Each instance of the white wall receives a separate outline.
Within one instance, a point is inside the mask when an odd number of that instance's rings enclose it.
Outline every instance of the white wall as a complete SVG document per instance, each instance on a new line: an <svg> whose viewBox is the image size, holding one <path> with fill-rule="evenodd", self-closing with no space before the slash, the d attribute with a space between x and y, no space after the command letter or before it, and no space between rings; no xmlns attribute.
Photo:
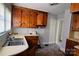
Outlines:
<svg viewBox="0 0 79 59"><path fill-rule="evenodd" d="M33 32L37 31L39 35L41 43L42 44L50 44L55 43L55 33L56 21L56 16L54 15L48 14L48 22L46 28L41 28L43 29L39 28L38 29L30 28L18 28L14 29L14 32L19 32L17 33L25 35L30 32Z"/></svg>
<svg viewBox="0 0 79 59"><path fill-rule="evenodd" d="M66 40L67 39L69 35L70 25L71 18L71 14L68 8L65 12L66 13L62 13L62 14L58 16L58 25L61 19L62 20L63 20L62 30L61 37L62 42L61 40L60 42L58 36L59 32L57 32L57 40L56 38L57 42L57 43L62 51L65 52ZM57 30L61 31L59 29L59 28Z"/></svg>

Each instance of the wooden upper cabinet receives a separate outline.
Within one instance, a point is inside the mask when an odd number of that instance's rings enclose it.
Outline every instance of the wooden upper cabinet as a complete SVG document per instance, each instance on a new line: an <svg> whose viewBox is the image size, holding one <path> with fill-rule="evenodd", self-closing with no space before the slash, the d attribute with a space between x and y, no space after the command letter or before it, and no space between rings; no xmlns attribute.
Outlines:
<svg viewBox="0 0 79 59"><path fill-rule="evenodd" d="M43 25L43 12L38 12L37 19L37 25Z"/></svg>
<svg viewBox="0 0 79 59"><path fill-rule="evenodd" d="M29 21L30 13L29 9L22 9L22 23L21 27L25 28L29 28Z"/></svg>
<svg viewBox="0 0 79 59"><path fill-rule="evenodd" d="M13 16L12 14L13 18L12 16L13 22L13 26L16 27L29 28L35 28L45 26L47 25L47 15L49 15L45 12L38 11L26 8L19 7L15 6L14 8L13 6Z"/></svg>
<svg viewBox="0 0 79 59"><path fill-rule="evenodd" d="M72 14L71 26L71 29L75 31L79 31L79 14Z"/></svg>
<svg viewBox="0 0 79 59"><path fill-rule="evenodd" d="M79 13L77 16L77 28L79 32Z"/></svg>
<svg viewBox="0 0 79 59"><path fill-rule="evenodd" d="M44 13L43 20L44 18L43 22L44 23L42 24L46 26L47 25L48 13Z"/></svg>
<svg viewBox="0 0 79 59"><path fill-rule="evenodd" d="M77 15L76 14L72 14L71 26L71 30L75 30L76 29L77 17L76 19Z"/></svg>
<svg viewBox="0 0 79 59"><path fill-rule="evenodd" d="M47 18L48 14L45 12L38 12L37 19L37 26L46 26L47 24Z"/></svg>
<svg viewBox="0 0 79 59"><path fill-rule="evenodd" d="M79 10L79 3L71 3L71 4L70 8L71 12L78 12Z"/></svg>
<svg viewBox="0 0 79 59"><path fill-rule="evenodd" d="M30 20L29 18L30 23L29 21L30 28L36 28L37 22L37 12L33 10L30 10Z"/></svg>
<svg viewBox="0 0 79 59"><path fill-rule="evenodd" d="M13 7L12 12L13 10L12 15L12 17L13 27L21 27L21 9L16 7Z"/></svg>

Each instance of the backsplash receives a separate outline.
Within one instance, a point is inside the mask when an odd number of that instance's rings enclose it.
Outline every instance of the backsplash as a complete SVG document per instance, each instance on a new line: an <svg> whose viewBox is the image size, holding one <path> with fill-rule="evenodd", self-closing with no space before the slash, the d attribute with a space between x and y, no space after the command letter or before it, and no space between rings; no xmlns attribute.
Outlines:
<svg viewBox="0 0 79 59"><path fill-rule="evenodd" d="M71 31L70 34L70 38L79 39L79 32L77 31Z"/></svg>
<svg viewBox="0 0 79 59"><path fill-rule="evenodd" d="M36 34L37 31L37 34L39 37L41 44L46 44L44 43L48 42L49 36L48 30L45 28L36 28L38 29L34 28L16 28L15 27L14 32L19 34L26 35L30 33Z"/></svg>
<svg viewBox="0 0 79 59"><path fill-rule="evenodd" d="M21 34L25 35L31 33L36 34L36 32L38 33L41 32L39 33L44 33L44 29L37 28L39 29L31 28L17 28L13 31L19 34Z"/></svg>
<svg viewBox="0 0 79 59"><path fill-rule="evenodd" d="M79 32L74 32L74 38L79 39Z"/></svg>

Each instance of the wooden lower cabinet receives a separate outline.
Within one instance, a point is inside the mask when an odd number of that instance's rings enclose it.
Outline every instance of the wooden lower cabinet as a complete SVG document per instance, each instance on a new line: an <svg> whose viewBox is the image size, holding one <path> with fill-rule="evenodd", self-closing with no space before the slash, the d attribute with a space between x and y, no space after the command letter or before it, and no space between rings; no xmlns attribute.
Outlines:
<svg viewBox="0 0 79 59"><path fill-rule="evenodd" d="M74 52L74 56L79 56L79 49L77 49L75 48Z"/></svg>
<svg viewBox="0 0 79 59"><path fill-rule="evenodd" d="M29 46L29 48L21 53L20 53L14 56L35 56L35 54L37 50L37 46L39 38L38 36L25 36L26 39Z"/></svg>
<svg viewBox="0 0 79 59"><path fill-rule="evenodd" d="M69 56L71 56L75 55L74 52L76 51L74 47L74 46L79 45L79 42L77 42L67 39L66 44L65 54Z"/></svg>

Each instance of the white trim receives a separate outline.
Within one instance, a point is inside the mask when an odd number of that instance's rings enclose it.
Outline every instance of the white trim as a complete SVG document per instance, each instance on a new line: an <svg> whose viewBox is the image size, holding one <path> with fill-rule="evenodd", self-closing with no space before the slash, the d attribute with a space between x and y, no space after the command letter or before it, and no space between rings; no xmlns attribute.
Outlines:
<svg viewBox="0 0 79 59"><path fill-rule="evenodd" d="M41 44L55 44L52 42L44 42Z"/></svg>
<svg viewBox="0 0 79 59"><path fill-rule="evenodd" d="M4 35L6 32L2 32L1 34L0 32L0 36Z"/></svg>

